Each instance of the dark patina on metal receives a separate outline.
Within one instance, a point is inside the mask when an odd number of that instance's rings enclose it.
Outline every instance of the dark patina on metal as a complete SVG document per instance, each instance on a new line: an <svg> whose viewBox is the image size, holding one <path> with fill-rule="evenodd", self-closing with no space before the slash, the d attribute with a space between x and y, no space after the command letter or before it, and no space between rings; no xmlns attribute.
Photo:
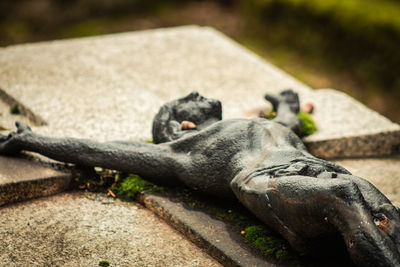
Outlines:
<svg viewBox="0 0 400 267"><path fill-rule="evenodd" d="M100 143L84 139L46 137L33 133L27 125L17 122L17 131L0 137L0 154L11 155L23 150L36 152L56 160L90 166L97 166L137 174L156 183L169 184L183 183L195 190L227 199L235 197L267 225L279 232L299 254L318 256L335 253L331 248L335 240L342 240L352 260L359 266L400 266L400 212L383 194L367 181L353 175L342 167L315 157L308 153L300 138L301 122L296 115L299 109L298 95L291 90L286 90L277 95L265 95L266 99L271 102L278 115L273 121L259 118L222 120L222 109L220 101L206 98L194 92L187 96L163 105L153 121L153 137L155 144L121 141Z"/></svg>

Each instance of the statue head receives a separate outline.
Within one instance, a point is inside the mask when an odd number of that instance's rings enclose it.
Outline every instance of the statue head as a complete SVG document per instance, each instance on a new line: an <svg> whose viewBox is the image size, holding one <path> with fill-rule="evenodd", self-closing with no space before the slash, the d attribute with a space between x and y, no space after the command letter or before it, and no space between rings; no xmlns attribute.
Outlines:
<svg viewBox="0 0 400 267"><path fill-rule="evenodd" d="M198 125L202 124L206 121L211 120L217 121L222 119L222 106L220 101L214 99L206 98L202 96L197 92L192 92L187 96L178 100L179 104L173 107L173 111L175 119L180 122L185 120L186 121L190 121Z"/></svg>

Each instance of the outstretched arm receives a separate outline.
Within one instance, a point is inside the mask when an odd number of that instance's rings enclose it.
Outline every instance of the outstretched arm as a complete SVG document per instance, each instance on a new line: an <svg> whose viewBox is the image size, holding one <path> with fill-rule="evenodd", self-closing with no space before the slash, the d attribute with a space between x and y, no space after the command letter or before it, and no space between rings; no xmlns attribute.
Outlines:
<svg viewBox="0 0 400 267"><path fill-rule="evenodd" d="M151 180L167 183L174 182L176 178L176 172L179 168L179 163L182 155L173 153L168 145L157 145L139 142L130 142L129 145L115 142L101 143L85 139L65 138L52 138L43 136L33 133L27 125L21 123L17 123L17 132L10 133L8 136L0 136L0 154L8 155L15 154L22 150L36 152L48 157L62 162L66 162L89 166L100 166L106 168L118 170L125 172L138 174Z"/></svg>

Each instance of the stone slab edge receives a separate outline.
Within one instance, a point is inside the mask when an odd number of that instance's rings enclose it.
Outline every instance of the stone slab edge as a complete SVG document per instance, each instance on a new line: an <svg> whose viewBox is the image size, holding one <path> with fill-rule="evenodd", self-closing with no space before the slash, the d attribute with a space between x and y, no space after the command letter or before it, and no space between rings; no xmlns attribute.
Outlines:
<svg viewBox="0 0 400 267"><path fill-rule="evenodd" d="M400 153L400 125L392 122L378 113L372 110L348 95L334 89L326 88L315 90L306 97L306 101L314 102L315 107L315 111L312 115L317 125L317 132L303 139L310 153L317 157L329 159L335 158L356 157L383 156Z"/></svg>
<svg viewBox="0 0 400 267"><path fill-rule="evenodd" d="M363 157L376 156L386 156L400 153L400 131L394 131L381 132L376 134L371 134L356 136L339 138L335 138L323 140L315 140L309 141L305 140L304 142L309 152L315 156L321 158L329 159L338 158Z"/></svg>
<svg viewBox="0 0 400 267"><path fill-rule="evenodd" d="M143 194L138 197L139 202L164 220L178 231L185 235L190 240L209 254L225 266L285 266L283 265L278 265L274 260L270 260L258 253L243 240L239 233L234 232L228 224L222 221L213 218L209 215L203 212L189 209L185 207L183 203L174 202L166 197L148 194Z"/></svg>
<svg viewBox="0 0 400 267"><path fill-rule="evenodd" d="M70 184L72 178L71 174L66 173L56 176L36 179L21 181L0 184L0 206L17 202L31 199L41 197L53 195L67 190Z"/></svg>

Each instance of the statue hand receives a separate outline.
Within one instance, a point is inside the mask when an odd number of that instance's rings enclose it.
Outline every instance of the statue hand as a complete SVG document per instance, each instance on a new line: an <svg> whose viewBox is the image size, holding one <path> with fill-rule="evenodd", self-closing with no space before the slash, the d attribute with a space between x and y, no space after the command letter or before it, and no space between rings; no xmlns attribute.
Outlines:
<svg viewBox="0 0 400 267"><path fill-rule="evenodd" d="M0 154L5 155L13 155L19 153L22 148L22 143L21 141L22 137L28 134L32 133L31 128L27 125L21 122L16 122L17 131L13 132L10 132L7 136L5 135L0 134Z"/></svg>

